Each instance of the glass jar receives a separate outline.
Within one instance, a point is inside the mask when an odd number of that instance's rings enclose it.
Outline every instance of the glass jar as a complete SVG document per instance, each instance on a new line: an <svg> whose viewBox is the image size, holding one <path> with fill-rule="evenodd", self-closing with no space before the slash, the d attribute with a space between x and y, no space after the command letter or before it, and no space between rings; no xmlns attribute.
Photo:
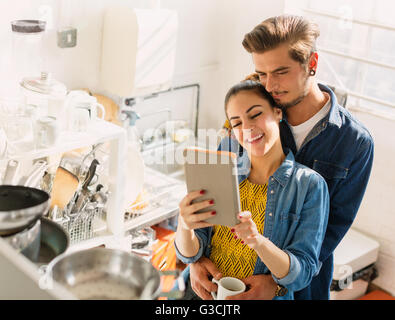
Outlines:
<svg viewBox="0 0 395 320"><path fill-rule="evenodd" d="M15 64L14 72L15 72L18 83L24 77L31 77L39 75L42 70L45 70L45 57L43 49L43 44L46 22L37 20L16 20L11 22L12 34L12 53Z"/></svg>

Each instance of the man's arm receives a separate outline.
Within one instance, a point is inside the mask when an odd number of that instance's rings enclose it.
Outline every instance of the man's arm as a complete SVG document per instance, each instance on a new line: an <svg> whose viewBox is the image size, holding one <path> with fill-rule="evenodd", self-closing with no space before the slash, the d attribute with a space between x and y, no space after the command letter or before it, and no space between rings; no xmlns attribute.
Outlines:
<svg viewBox="0 0 395 320"><path fill-rule="evenodd" d="M222 277L222 275L213 262L209 259L205 257L201 257L197 262L190 264L190 276L191 286L195 293L201 298L205 300L213 300L211 292L217 292L217 285L211 281L212 277L218 280Z"/></svg>
<svg viewBox="0 0 395 320"><path fill-rule="evenodd" d="M319 261L325 261L331 253L332 254L351 226L356 216L366 189L372 168L374 149L373 141L367 139L361 147L359 154L356 154L355 158L349 169L347 177L332 192L330 200L330 213L325 237L322 246Z"/></svg>

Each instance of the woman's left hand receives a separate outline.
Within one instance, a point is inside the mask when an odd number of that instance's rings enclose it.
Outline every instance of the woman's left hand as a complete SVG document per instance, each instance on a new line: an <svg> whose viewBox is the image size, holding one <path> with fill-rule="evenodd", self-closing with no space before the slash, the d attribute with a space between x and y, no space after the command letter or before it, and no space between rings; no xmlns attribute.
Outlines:
<svg viewBox="0 0 395 320"><path fill-rule="evenodd" d="M241 239L243 244L245 244L252 248L252 249L257 250L260 245L264 242L264 237L258 231L256 225L252 219L251 213L249 211L246 211L239 213L238 218L241 222L232 228L231 230L235 235L236 237Z"/></svg>

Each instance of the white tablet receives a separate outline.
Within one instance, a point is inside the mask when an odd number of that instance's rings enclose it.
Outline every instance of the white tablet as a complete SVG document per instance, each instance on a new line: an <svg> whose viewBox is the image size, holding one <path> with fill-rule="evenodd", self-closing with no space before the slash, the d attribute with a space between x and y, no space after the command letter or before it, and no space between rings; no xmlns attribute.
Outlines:
<svg viewBox="0 0 395 320"><path fill-rule="evenodd" d="M233 226L239 223L237 215L240 211L240 202L237 169L237 157L234 153L223 151L214 151L197 148L187 148L184 150L186 182L188 193L193 191L206 190L205 194L195 200L198 201L211 199L215 200L213 206L204 209L197 212L198 213L212 210L216 210L216 215L204 221L218 225Z"/></svg>

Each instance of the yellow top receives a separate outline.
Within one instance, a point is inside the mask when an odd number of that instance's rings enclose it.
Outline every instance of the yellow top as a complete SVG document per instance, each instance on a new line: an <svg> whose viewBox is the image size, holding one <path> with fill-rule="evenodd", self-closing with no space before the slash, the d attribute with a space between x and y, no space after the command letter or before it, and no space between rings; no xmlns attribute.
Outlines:
<svg viewBox="0 0 395 320"><path fill-rule="evenodd" d="M211 251L210 258L221 272L224 277L229 276L241 279L252 275L254 270L257 258L256 252L245 244L241 244L241 239L234 239L234 235L228 226L214 226L214 234L211 243ZM267 197L267 184L263 185L254 184L245 179L239 184L240 202L242 211L251 211L252 218L255 223L260 234L263 234L265 212Z"/></svg>

